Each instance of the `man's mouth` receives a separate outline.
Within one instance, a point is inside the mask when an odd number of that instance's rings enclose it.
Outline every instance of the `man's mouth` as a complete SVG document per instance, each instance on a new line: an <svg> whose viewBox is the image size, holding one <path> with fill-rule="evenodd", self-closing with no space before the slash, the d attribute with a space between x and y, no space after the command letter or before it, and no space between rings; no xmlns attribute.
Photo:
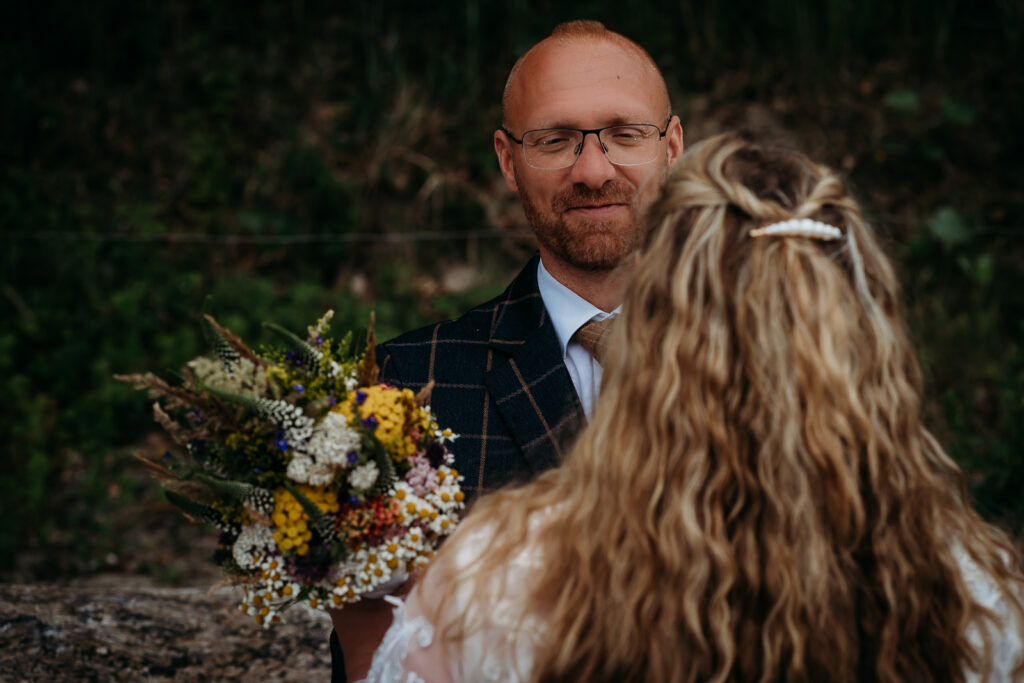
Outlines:
<svg viewBox="0 0 1024 683"><path fill-rule="evenodd" d="M631 210L631 202L634 194L630 187L623 181L612 181L599 190L594 190L576 185L556 195L552 203L552 208L559 213L598 218L612 215L622 210Z"/></svg>
<svg viewBox="0 0 1024 683"><path fill-rule="evenodd" d="M603 203L599 204L590 204L574 206L569 208L569 211L574 211L586 214L593 214L610 213L622 207L627 206L623 203Z"/></svg>

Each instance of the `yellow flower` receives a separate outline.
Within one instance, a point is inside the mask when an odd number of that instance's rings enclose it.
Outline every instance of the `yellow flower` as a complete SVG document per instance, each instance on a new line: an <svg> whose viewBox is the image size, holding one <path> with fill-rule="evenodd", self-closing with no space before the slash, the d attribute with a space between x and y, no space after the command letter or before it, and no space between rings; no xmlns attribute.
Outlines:
<svg viewBox="0 0 1024 683"><path fill-rule="evenodd" d="M413 433L427 434L432 427L430 415L416 404L414 393L410 390L375 385L349 392L347 399L332 409L345 415L351 422L356 421L364 427L374 423L374 435L396 460L403 460L418 451L418 445Z"/></svg>
<svg viewBox="0 0 1024 683"><path fill-rule="evenodd" d="M283 552L294 550L297 555L304 555L308 553L312 532L309 528L309 516L302 507L301 503L286 489L281 488L274 492L275 507L271 517L275 526L274 539L279 549ZM326 514L336 514L340 508L336 493L323 487L316 487L300 485L297 490Z"/></svg>
<svg viewBox="0 0 1024 683"><path fill-rule="evenodd" d="M281 385L290 386L289 377L283 368L276 366L271 366L267 368L266 373L268 379L276 379Z"/></svg>

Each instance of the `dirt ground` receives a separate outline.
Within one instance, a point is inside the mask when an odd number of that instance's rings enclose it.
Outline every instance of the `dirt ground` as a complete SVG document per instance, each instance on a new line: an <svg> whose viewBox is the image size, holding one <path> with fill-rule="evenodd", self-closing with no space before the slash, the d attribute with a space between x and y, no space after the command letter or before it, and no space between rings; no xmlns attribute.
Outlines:
<svg viewBox="0 0 1024 683"><path fill-rule="evenodd" d="M141 483L130 501L95 512L108 532L85 540L97 548L110 548L97 556L93 567L69 561L73 554L67 545L33 548L18 555L15 570L0 578L0 681L326 681L330 680L329 617L298 605L283 613L284 622L266 631L237 610L236 588L211 589L223 576L211 559L216 546L216 532L185 520L177 510L160 499L156 482L142 469L130 466L134 478Z"/></svg>
<svg viewBox="0 0 1024 683"><path fill-rule="evenodd" d="M7 681L318 681L330 680L329 617L298 607L285 612L285 622L269 630L259 628L237 610L231 588L209 594L204 588L160 588L94 581L84 584L0 584L0 680Z"/></svg>

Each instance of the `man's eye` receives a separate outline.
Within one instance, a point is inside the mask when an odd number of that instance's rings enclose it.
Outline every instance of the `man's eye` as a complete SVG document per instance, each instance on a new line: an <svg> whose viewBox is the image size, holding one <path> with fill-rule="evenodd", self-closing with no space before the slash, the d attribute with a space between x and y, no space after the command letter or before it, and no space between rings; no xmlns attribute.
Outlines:
<svg viewBox="0 0 1024 683"><path fill-rule="evenodd" d="M623 126L609 129L605 132L606 138L616 144L635 144L641 142L646 136L646 131L638 127Z"/></svg>
<svg viewBox="0 0 1024 683"><path fill-rule="evenodd" d="M534 146L544 151L556 151L573 144L574 140L572 135L563 131L559 131L550 133L540 136L533 141Z"/></svg>

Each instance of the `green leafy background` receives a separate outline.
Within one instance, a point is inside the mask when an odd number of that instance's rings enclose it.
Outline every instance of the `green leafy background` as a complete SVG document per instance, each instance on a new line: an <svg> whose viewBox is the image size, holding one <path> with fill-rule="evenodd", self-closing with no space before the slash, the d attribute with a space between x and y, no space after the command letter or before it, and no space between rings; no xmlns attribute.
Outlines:
<svg viewBox="0 0 1024 683"><path fill-rule="evenodd" d="M490 143L504 79L515 57L563 19L595 18L643 43L663 68L689 142L734 126L792 141L843 172L890 247L903 275L909 317L928 379L928 421L966 470L979 509L1019 536L1024 528L1024 242L1024 170L1020 3L719 1L622 3L569 1L453 2L53 2L8 4L0 13L0 372L2 467L0 471L0 576L20 580L51 580L108 571L147 574L167 583L188 579L178 556L148 552L188 535L129 454L163 452L145 397L111 379L112 373L174 368L204 349L195 316L209 294L218 320L249 341L260 341L260 322L271 321L300 332L328 307L337 311L336 329L361 328L375 310L381 338L454 314L498 292L534 248L519 208L498 175Z"/></svg>

